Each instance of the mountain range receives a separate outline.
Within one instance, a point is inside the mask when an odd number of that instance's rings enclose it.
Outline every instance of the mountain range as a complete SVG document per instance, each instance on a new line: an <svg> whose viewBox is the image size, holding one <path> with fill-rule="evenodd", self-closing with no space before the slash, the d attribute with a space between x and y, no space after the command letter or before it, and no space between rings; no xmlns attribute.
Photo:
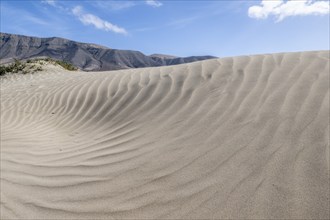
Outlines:
<svg viewBox="0 0 330 220"><path fill-rule="evenodd" d="M62 60L70 63L82 70L87 71L96 71L113 70L133 68L150 67L174 65L215 58L214 56L199 56L181 57L159 54L146 55L138 51L113 49L95 44L83 43L57 37L43 38L4 33L0 33L0 63L6 63L13 62L15 59L22 60L47 57L58 60Z"/></svg>

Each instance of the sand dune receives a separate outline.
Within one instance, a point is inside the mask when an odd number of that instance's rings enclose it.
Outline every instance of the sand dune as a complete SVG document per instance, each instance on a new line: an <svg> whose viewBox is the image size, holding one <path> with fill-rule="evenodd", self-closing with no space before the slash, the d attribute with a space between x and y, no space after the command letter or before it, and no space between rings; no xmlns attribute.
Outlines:
<svg viewBox="0 0 330 220"><path fill-rule="evenodd" d="M185 219L325 219L329 217L329 51L261 55L218 59L174 66L91 73L65 71L50 65L46 71L32 75L18 75L1 78L1 219L34 219Z"/></svg>

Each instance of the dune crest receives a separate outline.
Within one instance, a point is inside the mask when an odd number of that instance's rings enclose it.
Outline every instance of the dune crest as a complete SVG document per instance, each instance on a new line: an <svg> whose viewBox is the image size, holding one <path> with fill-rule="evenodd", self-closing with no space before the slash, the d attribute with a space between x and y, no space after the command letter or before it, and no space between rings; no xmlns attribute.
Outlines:
<svg viewBox="0 0 330 220"><path fill-rule="evenodd" d="M215 59L183 65L96 73L68 72L50 66L46 72L1 78L1 219L60 219L64 218L85 219L212 219L325 219L329 216L329 51L274 54Z"/></svg>

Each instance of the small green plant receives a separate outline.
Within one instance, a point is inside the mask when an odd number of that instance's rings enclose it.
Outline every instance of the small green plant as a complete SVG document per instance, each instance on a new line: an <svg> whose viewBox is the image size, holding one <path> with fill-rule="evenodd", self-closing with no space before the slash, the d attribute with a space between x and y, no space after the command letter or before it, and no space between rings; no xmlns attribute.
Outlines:
<svg viewBox="0 0 330 220"><path fill-rule="evenodd" d="M16 59L15 60L15 61L12 67L13 68L13 72L16 73L23 70L26 66L27 65L23 63Z"/></svg>
<svg viewBox="0 0 330 220"><path fill-rule="evenodd" d="M41 66L39 66L35 68L35 71L42 71L43 70Z"/></svg>
<svg viewBox="0 0 330 220"><path fill-rule="evenodd" d="M5 75L7 72L7 70L5 66L0 66L0 76L3 75Z"/></svg>
<svg viewBox="0 0 330 220"><path fill-rule="evenodd" d="M58 60L56 61L55 62L55 63L70 71L73 71L78 69L73 65L72 64L65 61L62 61Z"/></svg>

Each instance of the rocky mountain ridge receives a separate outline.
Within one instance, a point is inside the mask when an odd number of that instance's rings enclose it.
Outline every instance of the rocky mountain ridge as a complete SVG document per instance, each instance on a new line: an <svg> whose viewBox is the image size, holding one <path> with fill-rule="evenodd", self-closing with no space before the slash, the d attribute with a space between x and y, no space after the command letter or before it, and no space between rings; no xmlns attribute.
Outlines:
<svg viewBox="0 0 330 220"><path fill-rule="evenodd" d="M16 59L20 60L49 57L53 59L67 61L82 70L89 71L99 71L125 69L131 68L152 67L180 64L209 59L216 58L212 56L202 56L180 57L158 54L148 56L138 51L113 49L95 44L86 43L82 43L62 38L55 37L45 38L34 37L5 33L0 33L0 63L5 63L12 62Z"/></svg>

